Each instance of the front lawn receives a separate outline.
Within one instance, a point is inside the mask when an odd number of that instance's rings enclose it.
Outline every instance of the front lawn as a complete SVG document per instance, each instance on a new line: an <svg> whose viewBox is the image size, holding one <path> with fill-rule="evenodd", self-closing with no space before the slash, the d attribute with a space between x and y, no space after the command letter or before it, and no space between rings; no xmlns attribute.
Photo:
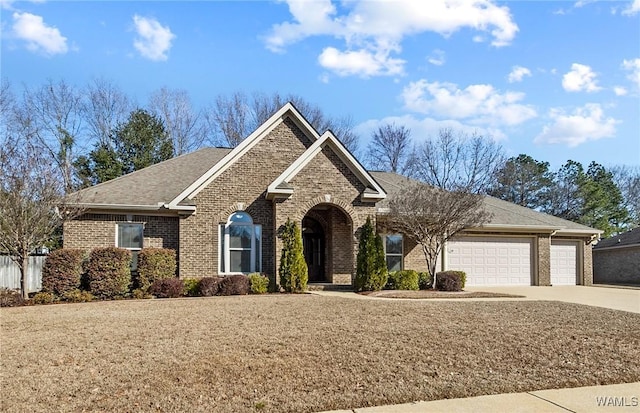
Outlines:
<svg viewBox="0 0 640 413"><path fill-rule="evenodd" d="M7 412L91 411L230 412L304 412L552 388L640 381L640 315L579 305L551 302L458 302L360 300L312 295L268 295L156 300L116 301L0 309L0 371L2 393L0 410Z"/></svg>

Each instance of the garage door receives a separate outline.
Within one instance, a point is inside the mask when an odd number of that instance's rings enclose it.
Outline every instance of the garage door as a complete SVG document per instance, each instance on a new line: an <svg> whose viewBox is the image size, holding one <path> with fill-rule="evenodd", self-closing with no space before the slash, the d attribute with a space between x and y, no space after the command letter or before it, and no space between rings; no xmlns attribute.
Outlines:
<svg viewBox="0 0 640 413"><path fill-rule="evenodd" d="M447 247L447 269L465 271L467 275L467 286L531 285L532 263L532 238L484 237L462 237L448 242Z"/></svg>
<svg viewBox="0 0 640 413"><path fill-rule="evenodd" d="M572 241L552 241L551 248L551 261L550 265L551 277L551 285L576 285L577 281L577 243Z"/></svg>

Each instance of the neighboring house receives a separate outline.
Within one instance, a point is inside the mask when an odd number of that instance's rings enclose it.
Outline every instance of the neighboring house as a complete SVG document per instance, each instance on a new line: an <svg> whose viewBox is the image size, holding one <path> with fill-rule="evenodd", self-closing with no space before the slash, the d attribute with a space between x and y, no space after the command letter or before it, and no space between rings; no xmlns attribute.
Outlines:
<svg viewBox="0 0 640 413"><path fill-rule="evenodd" d="M64 246L72 249L117 246L137 251L144 247L163 247L177 250L179 277L223 276L238 273L264 272L276 283L282 244L276 233L289 218L301 226L310 282L351 283L354 272L358 231L369 215L374 219L384 215L388 195L392 196L408 179L395 174L366 171L329 130L320 136L292 104L288 103L234 149L207 148L163 162L78 192L87 213L64 225ZM599 237L599 231L493 198L486 198L486 208L493 213L492 221L481 228L469 230L446 246L439 268L461 269L468 273L468 285L515 285L592 284L591 242ZM389 268L425 270L426 265L419 249L401 234L383 234Z"/></svg>
<svg viewBox="0 0 640 413"><path fill-rule="evenodd" d="M594 273L594 283L601 283L624 284L640 284L640 227L610 238L601 240L593 249Z"/></svg>

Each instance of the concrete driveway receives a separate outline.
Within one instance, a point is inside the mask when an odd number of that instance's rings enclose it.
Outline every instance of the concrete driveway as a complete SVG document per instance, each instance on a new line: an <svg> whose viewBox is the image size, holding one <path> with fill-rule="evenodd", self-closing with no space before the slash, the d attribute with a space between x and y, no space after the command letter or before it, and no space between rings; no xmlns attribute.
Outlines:
<svg viewBox="0 0 640 413"><path fill-rule="evenodd" d="M543 286L514 286L512 287L465 287L465 291L478 291L495 292L522 295L531 300L561 301L565 302L589 305L637 313L640 313L640 289L591 286L553 286L549 287Z"/></svg>

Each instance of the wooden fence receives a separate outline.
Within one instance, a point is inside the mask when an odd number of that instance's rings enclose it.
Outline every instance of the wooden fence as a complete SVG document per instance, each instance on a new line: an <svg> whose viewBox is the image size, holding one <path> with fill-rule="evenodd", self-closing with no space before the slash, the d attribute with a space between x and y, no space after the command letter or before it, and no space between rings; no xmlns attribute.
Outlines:
<svg viewBox="0 0 640 413"><path fill-rule="evenodd" d="M0 288L19 289L21 288L21 276L19 267L8 255L0 255ZM46 255L34 255L29 257L28 272L27 276L28 280L28 292L36 292L41 290L42 286L42 270Z"/></svg>

